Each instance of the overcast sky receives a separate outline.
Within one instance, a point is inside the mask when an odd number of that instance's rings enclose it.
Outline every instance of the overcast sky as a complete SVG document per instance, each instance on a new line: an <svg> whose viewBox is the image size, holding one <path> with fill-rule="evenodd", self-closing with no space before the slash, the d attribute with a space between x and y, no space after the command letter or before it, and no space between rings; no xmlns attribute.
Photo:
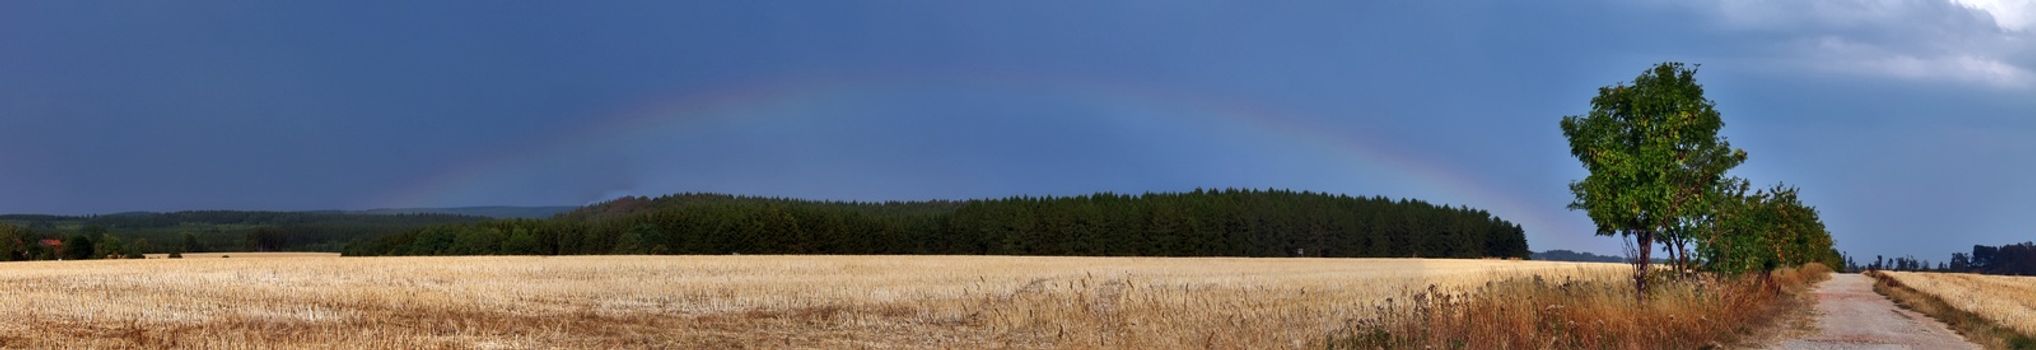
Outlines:
<svg viewBox="0 0 2036 350"><path fill-rule="evenodd" d="M1189 190L1199 187L1279 188L1414 198L1486 209L1526 226L1533 248L1617 252L1618 240L1593 237L1585 214L1566 210L1568 182L1584 176L1556 128L1561 116L1584 113L1596 88L1628 80L1658 61L1701 63L1699 78L1725 115L1729 140L1752 155L1736 175L1800 186L1848 252L1938 258L1970 246L2036 240L2036 113L2036 1L1918 1L1209 2L1185 1L693 1L507 2L485 1L178 2L0 1L0 212L81 214L139 210L240 209L286 210L489 205L578 205L618 196L703 191L826 199L881 200Z"/></svg>

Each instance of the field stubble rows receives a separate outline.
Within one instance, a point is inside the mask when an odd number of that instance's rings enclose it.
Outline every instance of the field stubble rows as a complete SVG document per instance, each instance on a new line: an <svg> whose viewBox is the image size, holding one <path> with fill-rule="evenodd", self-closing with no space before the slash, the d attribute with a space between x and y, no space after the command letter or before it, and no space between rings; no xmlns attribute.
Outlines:
<svg viewBox="0 0 2036 350"><path fill-rule="evenodd" d="M16 301L0 308L0 327L0 347L284 347L373 348L852 347L1180 348L1185 347L1250 348L1316 347L1352 320L1370 316L1380 302L1433 288L1445 291L1468 290L1496 280L1534 276L1559 279L1614 280L1631 273L1627 265L1486 260L1381 259L1124 258L907 256L678 256L360 258L238 255L232 258L0 263L0 300Z"/></svg>
<svg viewBox="0 0 2036 350"><path fill-rule="evenodd" d="M1882 271L1881 273L1907 287L1936 297L1949 306L1978 316L2003 327L2008 328L2028 336L2036 337L2036 277L2024 276L2004 276L1957 273L1897 272Z"/></svg>

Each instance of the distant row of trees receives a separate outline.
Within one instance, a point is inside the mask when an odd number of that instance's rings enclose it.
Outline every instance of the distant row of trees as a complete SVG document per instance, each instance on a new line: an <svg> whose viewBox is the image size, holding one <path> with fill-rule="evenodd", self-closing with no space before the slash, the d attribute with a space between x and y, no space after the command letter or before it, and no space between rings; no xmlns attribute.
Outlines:
<svg viewBox="0 0 2036 350"><path fill-rule="evenodd" d="M1597 262L1620 263L1631 262L1632 258L1628 257L1612 255L1601 255L1589 252L1584 252L1561 249L1557 249L1541 252L1536 252L1531 255L1531 260L1547 261L1588 262ZM1657 263L1666 261L1656 260Z"/></svg>
<svg viewBox="0 0 2036 350"><path fill-rule="evenodd" d="M347 255L616 254L938 254L1160 256L1473 257L1526 257L1529 253L1522 228L1481 210L1378 197L1357 197L1308 192L1233 189L1135 195L1106 193L1064 197L1021 197L979 200L869 203L817 201L708 194L683 194L656 198L628 197L570 212L548 220L513 220L435 226L357 243L346 248Z"/></svg>
<svg viewBox="0 0 2036 350"><path fill-rule="evenodd" d="M2036 276L2036 241L1997 246L1975 245L1970 253L1955 253L1947 260L1938 262L1933 265L1929 260L1918 260L1913 257L1901 257L1886 259L1876 256L1875 261L1866 265L1856 265L1859 269L1882 270L1974 273L2005 275L2019 275Z"/></svg>
<svg viewBox="0 0 2036 350"><path fill-rule="evenodd" d="M146 239L124 239L119 236L93 230L92 234L70 234L61 238L41 236L27 229L15 225L0 223L0 261L57 260L78 260L108 258L142 258L150 245ZM186 234L181 243L171 252L197 252L205 250L194 236Z"/></svg>
<svg viewBox="0 0 2036 350"><path fill-rule="evenodd" d="M1954 254L1949 267L1951 270L1992 274L2017 275L2036 275L2036 242L2025 242L1998 246L1975 245L1969 255Z"/></svg>
<svg viewBox="0 0 2036 350"><path fill-rule="evenodd" d="M1700 248L1695 251L1707 270L1731 273L1766 271L1783 266L1794 266L1814 262L1834 268L1843 267L1844 255L1836 250L1834 240L1822 221L1818 210L1802 201L1797 188L1778 185L1762 190L1747 192L1748 183L1742 180L1739 184L1723 186L1724 191L1711 207L1714 211L1688 228L1691 233L1675 238L1687 241Z"/></svg>
<svg viewBox="0 0 2036 350"><path fill-rule="evenodd" d="M95 255L105 256L104 252L125 252L154 253L193 252L188 246L202 246L231 251L338 251L351 241L414 230L434 225L486 222L485 217L437 214L370 214L334 212L196 211L163 213L127 213L87 216L29 215L0 215L0 226L7 226L20 237L15 240L0 239L0 246L12 245L24 248L9 250L17 253L32 250L44 239L69 240L79 237L95 241L118 241L133 247L112 250L96 249ZM57 251L49 256L62 256ZM40 254L21 253L32 257Z"/></svg>
<svg viewBox="0 0 2036 350"><path fill-rule="evenodd" d="M1848 258L1846 264L1846 271L1859 271L1878 270L1901 271L1942 272L1952 271L1949 263L1939 261L1933 265L1931 261L1924 259L1918 259L1912 256L1889 258L1881 256L1876 256L1874 261L1864 265L1860 265Z"/></svg>

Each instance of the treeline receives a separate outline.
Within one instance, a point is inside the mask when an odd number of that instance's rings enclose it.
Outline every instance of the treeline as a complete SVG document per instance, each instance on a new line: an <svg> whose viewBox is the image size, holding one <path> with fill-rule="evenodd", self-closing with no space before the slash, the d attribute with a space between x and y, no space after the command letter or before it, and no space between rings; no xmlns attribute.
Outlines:
<svg viewBox="0 0 2036 350"><path fill-rule="evenodd" d="M1845 256L1836 250L1834 240L1822 221L1818 209L1801 201L1798 188L1777 185L1763 190L1747 192L1749 185L1744 179L1737 184L1725 184L1713 200L1712 211L1701 214L1683 231L1674 231L1666 236L1685 257L1691 253L1682 246L1696 246L1695 254L1708 270L1730 272L1767 271L1778 267L1795 266L1813 262L1836 268L1845 266Z"/></svg>
<svg viewBox="0 0 2036 350"><path fill-rule="evenodd" d="M1949 272L1953 271L1948 263L1940 261L1934 265L1928 259L1918 259L1912 256L1886 258L1876 255L1875 260L1865 265L1858 265L1848 257L1846 264L1848 271L1861 271L1880 270L1903 271L1936 272Z"/></svg>
<svg viewBox="0 0 2036 350"><path fill-rule="evenodd" d="M1991 274L2016 275L2036 275L2036 242L2025 242L2021 243L1998 246L1975 245L1971 254L1962 256L1954 253L1950 268L1956 271L1964 271Z"/></svg>
<svg viewBox="0 0 2036 350"><path fill-rule="evenodd" d="M349 242L419 229L436 225L486 222L487 218L474 216L431 214L379 215L331 212L201 211L164 213L126 213L90 216L27 215L0 215L0 260L70 259L138 256L142 254L211 251L339 251Z"/></svg>
<svg viewBox="0 0 2036 350"><path fill-rule="evenodd" d="M149 252L150 243L144 239L124 239L119 236L102 233L93 235L73 234L59 238L42 235L12 224L0 223L0 261L58 260L113 259L139 259ZM186 234L180 242L174 242L175 246L168 249L173 255L182 252L203 252L206 248L192 235Z"/></svg>
<svg viewBox="0 0 2036 350"><path fill-rule="evenodd" d="M514 220L435 226L354 244L345 249L347 255L624 254L935 254L1153 256L1476 257L1526 257L1529 253L1521 227L1479 210L1430 204L1422 201L1271 190L1197 190L1193 192L1132 195L1107 193L1064 197L1015 197L1001 199L872 203L820 201L707 194L683 194L655 198L631 197L591 206L547 220Z"/></svg>
<svg viewBox="0 0 2036 350"><path fill-rule="evenodd" d="M1901 257L1885 260L1877 256L1874 262L1861 267L1866 269L1879 270L1948 272L2036 276L2036 241L1997 246L1975 245L1970 253L1954 253L1948 260L1938 262L1933 266L1929 260L1918 260L1912 257Z"/></svg>

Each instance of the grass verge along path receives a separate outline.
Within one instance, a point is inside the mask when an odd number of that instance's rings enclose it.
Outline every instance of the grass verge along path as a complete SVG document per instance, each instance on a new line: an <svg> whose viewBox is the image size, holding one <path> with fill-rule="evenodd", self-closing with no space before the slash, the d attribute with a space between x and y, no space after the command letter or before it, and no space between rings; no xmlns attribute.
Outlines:
<svg viewBox="0 0 2036 350"><path fill-rule="evenodd" d="M1470 293L1433 292L1381 306L1375 317L1359 320L1330 342L1330 348L1357 349L1685 349L1743 346L1751 337L1774 329L1784 317L1807 306L1799 295L1829 275L1830 269L1813 263L1807 267L1776 270L1768 279L1758 275L1721 279L1709 275L1687 279L1663 279L1652 282L1645 303L1636 303L1630 280L1579 280L1528 278L1499 280Z"/></svg>
<svg viewBox="0 0 2036 350"><path fill-rule="evenodd" d="M2036 325L2036 319L2026 318L2035 316L2036 295L2022 289L2036 288L2036 277L1989 276L1967 274L1899 272L1869 272L1875 280L1874 290L1904 307L1943 322L1969 340L1990 349L2036 349L2036 338L2014 327Z"/></svg>

